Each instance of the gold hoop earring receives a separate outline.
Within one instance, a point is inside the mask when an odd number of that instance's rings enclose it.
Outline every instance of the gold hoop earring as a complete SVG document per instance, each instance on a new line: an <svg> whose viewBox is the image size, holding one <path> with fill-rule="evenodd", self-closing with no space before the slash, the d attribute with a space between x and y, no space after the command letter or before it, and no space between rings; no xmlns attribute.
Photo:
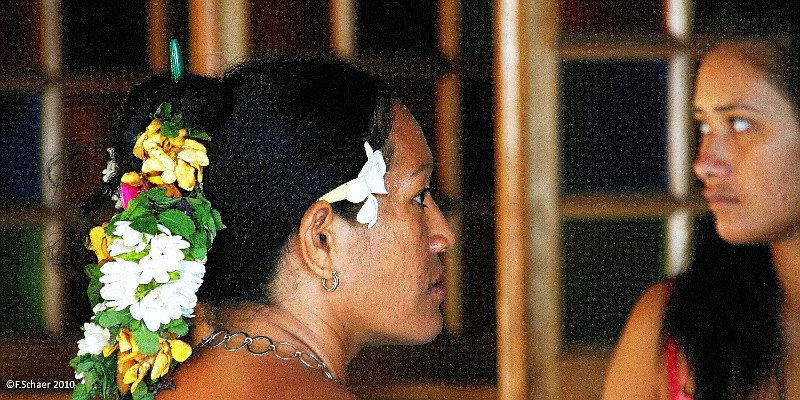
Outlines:
<svg viewBox="0 0 800 400"><path fill-rule="evenodd" d="M334 269L332 272L333 279L333 283L329 288L327 285L326 279L322 278L321 282L322 286L326 291L331 292L335 291L338 288L340 281L336 271Z"/></svg>

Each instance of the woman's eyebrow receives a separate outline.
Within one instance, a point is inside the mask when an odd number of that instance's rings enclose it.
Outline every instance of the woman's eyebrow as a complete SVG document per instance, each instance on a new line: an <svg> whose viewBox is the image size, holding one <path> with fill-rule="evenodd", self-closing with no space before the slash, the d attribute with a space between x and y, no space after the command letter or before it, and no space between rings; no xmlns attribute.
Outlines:
<svg viewBox="0 0 800 400"><path fill-rule="evenodd" d="M411 175L413 177L418 175L424 172L432 171L433 170L433 166L432 162L427 162L423 164L422 164L417 168L414 171Z"/></svg>
<svg viewBox="0 0 800 400"><path fill-rule="evenodd" d="M756 113L762 113L763 109L757 107L742 103L731 103L712 108L713 111L718 112L728 112L738 110L745 110L750 111ZM694 106L691 110L693 114L704 114L705 110Z"/></svg>

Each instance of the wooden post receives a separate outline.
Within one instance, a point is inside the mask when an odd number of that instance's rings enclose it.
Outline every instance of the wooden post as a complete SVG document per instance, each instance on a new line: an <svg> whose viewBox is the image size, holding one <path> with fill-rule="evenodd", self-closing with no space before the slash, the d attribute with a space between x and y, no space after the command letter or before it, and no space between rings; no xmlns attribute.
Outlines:
<svg viewBox="0 0 800 400"><path fill-rule="evenodd" d="M169 70L169 48L168 23L167 0L149 0L147 12L149 58L150 68L155 72L165 72Z"/></svg>
<svg viewBox="0 0 800 400"><path fill-rule="evenodd" d="M220 40L219 9L219 0L189 0L189 68L192 73L209 76L221 76L223 69L223 64Z"/></svg>
<svg viewBox="0 0 800 400"><path fill-rule="evenodd" d="M541 0L526 0L522 17L525 27L522 36L524 64L523 68L524 108L523 114L526 142L526 201L528 213L527 240L528 290L526 303L528 332L528 374L532 377L527 398L548 399L557 399L562 396L560 371L561 349L561 217L559 209L560 183L560 66L561 60L557 40L559 36L560 2Z"/></svg>
<svg viewBox="0 0 800 400"><path fill-rule="evenodd" d="M356 55L356 28L357 20L355 8L355 0L330 0L329 4L330 10L330 33L331 47L334 53L343 58L348 59L353 59Z"/></svg>
<svg viewBox="0 0 800 400"><path fill-rule="evenodd" d="M247 0L220 0L221 7L219 27L220 25L220 34L221 50L223 65L225 69L237 63L247 60L250 56L250 2Z"/></svg>
<svg viewBox="0 0 800 400"><path fill-rule="evenodd" d="M495 0L494 49L495 97L495 149L496 213L497 301L496 305L497 321L498 399L526 399L528 383L526 347L528 339L526 320L526 235L525 152L522 111L521 9L520 0Z"/></svg>
<svg viewBox="0 0 800 400"><path fill-rule="evenodd" d="M559 367L561 324L560 286L559 143L559 60L556 40L559 27L559 5L543 0L495 0L494 36L495 40L496 118L495 152L496 162L497 245L498 395L499 399L521 399L525 398L558 399L560 395Z"/></svg>

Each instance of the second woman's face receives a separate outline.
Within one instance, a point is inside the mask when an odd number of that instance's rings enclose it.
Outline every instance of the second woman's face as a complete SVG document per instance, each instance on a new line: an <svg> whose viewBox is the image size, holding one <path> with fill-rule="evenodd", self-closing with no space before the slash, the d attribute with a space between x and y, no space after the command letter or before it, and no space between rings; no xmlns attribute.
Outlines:
<svg viewBox="0 0 800 400"><path fill-rule="evenodd" d="M341 274L342 284L339 290L351 291L349 301L352 306L348 316L360 331L367 334L365 340L371 344L412 344L429 342L440 332L442 325L440 306L445 294L443 287L444 269L439 255L453 245L455 239L452 230L428 191L433 165L432 155L420 127L406 108L396 102L393 106L393 126L390 138L393 145L393 154L385 179L388 195L378 195L378 218L376 224L361 234L352 252L351 265L345 276Z"/></svg>
<svg viewBox="0 0 800 400"><path fill-rule="evenodd" d="M767 78L763 71L748 63L743 55L748 49L739 45L728 44L719 46L704 58L697 76L694 100L694 116L698 124L700 139L697 158L694 164L695 174L702 180L709 207L715 217L717 230L722 238L732 243L769 243L797 236L800 232L800 130L796 106L790 98Z"/></svg>

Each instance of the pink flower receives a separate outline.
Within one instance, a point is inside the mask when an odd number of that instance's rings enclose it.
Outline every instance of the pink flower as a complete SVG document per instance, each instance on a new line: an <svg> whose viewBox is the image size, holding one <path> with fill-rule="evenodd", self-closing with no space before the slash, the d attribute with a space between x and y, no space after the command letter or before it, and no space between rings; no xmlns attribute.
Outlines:
<svg viewBox="0 0 800 400"><path fill-rule="evenodd" d="M123 208L127 209L129 201L134 198L138 196L138 194L147 191L149 185L136 186L125 183L122 183L120 187L120 199L122 203Z"/></svg>

